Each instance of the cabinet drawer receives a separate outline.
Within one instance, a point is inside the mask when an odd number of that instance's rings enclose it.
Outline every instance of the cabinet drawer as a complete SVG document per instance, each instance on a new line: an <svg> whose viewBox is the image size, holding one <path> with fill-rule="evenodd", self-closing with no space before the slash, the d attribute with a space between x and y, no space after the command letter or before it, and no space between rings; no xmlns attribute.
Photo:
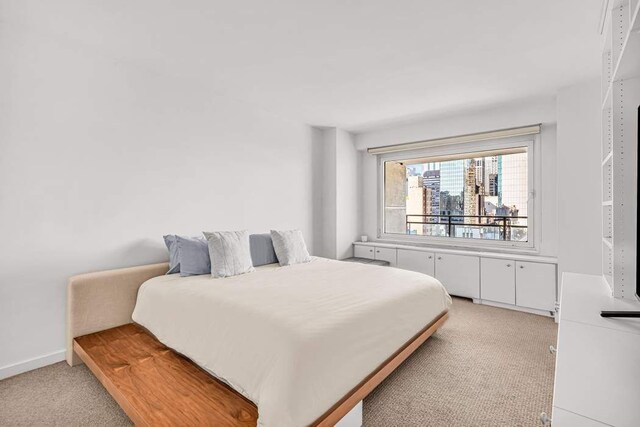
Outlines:
<svg viewBox="0 0 640 427"><path fill-rule="evenodd" d="M433 276L435 271L435 254L431 252L415 251L416 250L397 249L397 267L403 269L419 272Z"/></svg>
<svg viewBox="0 0 640 427"><path fill-rule="evenodd" d="M480 274L479 257L473 256L436 253L435 272L435 276L443 285L451 295L459 296L478 299L480 296Z"/></svg>
<svg viewBox="0 0 640 427"><path fill-rule="evenodd" d="M486 258L481 258L480 299L514 305L516 302L516 286L515 279L516 269L514 260L509 260Z"/></svg>
<svg viewBox="0 0 640 427"><path fill-rule="evenodd" d="M377 260L385 261L389 262L391 266L396 266L396 249L375 247L374 255L374 259Z"/></svg>
<svg viewBox="0 0 640 427"><path fill-rule="evenodd" d="M556 265L550 264L517 261L516 264L516 305L529 308L551 311L555 310L556 294Z"/></svg>
<svg viewBox="0 0 640 427"><path fill-rule="evenodd" d="M354 245L354 257L359 258L375 259L374 258L374 248L371 246L359 245L355 244L357 245Z"/></svg>

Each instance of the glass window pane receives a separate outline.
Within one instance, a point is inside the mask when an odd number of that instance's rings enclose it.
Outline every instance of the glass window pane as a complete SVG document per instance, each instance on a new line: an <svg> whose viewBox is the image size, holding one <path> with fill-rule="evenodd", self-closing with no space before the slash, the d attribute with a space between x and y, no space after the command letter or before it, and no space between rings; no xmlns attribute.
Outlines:
<svg viewBox="0 0 640 427"><path fill-rule="evenodd" d="M389 161L384 163L384 233L419 235L458 238L528 242L527 212L528 206L528 164L526 148L504 150L504 154L492 152L487 155L480 153L469 154L468 157L458 155L447 158L439 157L435 162L428 159Z"/></svg>

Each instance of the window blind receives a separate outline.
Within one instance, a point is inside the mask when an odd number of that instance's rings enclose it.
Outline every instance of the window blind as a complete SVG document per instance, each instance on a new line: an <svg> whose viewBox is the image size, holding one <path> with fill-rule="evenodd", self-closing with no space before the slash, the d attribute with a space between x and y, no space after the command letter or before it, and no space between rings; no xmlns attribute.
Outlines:
<svg viewBox="0 0 640 427"><path fill-rule="evenodd" d="M420 141L397 144L371 148L366 149L369 154L382 154L407 151L437 146L449 145L463 143L497 139L520 136L540 134L541 124L537 124L527 126L463 135Z"/></svg>

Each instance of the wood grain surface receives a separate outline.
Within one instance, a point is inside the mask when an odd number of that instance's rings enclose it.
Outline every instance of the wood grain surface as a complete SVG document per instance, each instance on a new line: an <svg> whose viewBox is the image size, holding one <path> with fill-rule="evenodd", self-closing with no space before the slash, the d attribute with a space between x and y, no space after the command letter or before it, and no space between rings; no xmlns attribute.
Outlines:
<svg viewBox="0 0 640 427"><path fill-rule="evenodd" d="M73 348L137 426L256 426L258 413L255 405L225 384L215 378L185 357L165 346L143 328L133 323L76 338Z"/></svg>

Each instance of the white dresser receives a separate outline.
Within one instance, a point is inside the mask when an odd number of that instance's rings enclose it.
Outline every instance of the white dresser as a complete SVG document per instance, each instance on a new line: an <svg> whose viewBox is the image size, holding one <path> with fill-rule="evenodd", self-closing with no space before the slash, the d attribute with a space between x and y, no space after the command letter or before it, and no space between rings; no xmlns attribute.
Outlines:
<svg viewBox="0 0 640 427"><path fill-rule="evenodd" d="M599 315L601 310L640 310L640 302L612 298L610 289L600 276L565 273L562 280L556 366L552 420L552 427L578 427L601 426L634 427L640 426L640 319L625 319L603 318Z"/></svg>

